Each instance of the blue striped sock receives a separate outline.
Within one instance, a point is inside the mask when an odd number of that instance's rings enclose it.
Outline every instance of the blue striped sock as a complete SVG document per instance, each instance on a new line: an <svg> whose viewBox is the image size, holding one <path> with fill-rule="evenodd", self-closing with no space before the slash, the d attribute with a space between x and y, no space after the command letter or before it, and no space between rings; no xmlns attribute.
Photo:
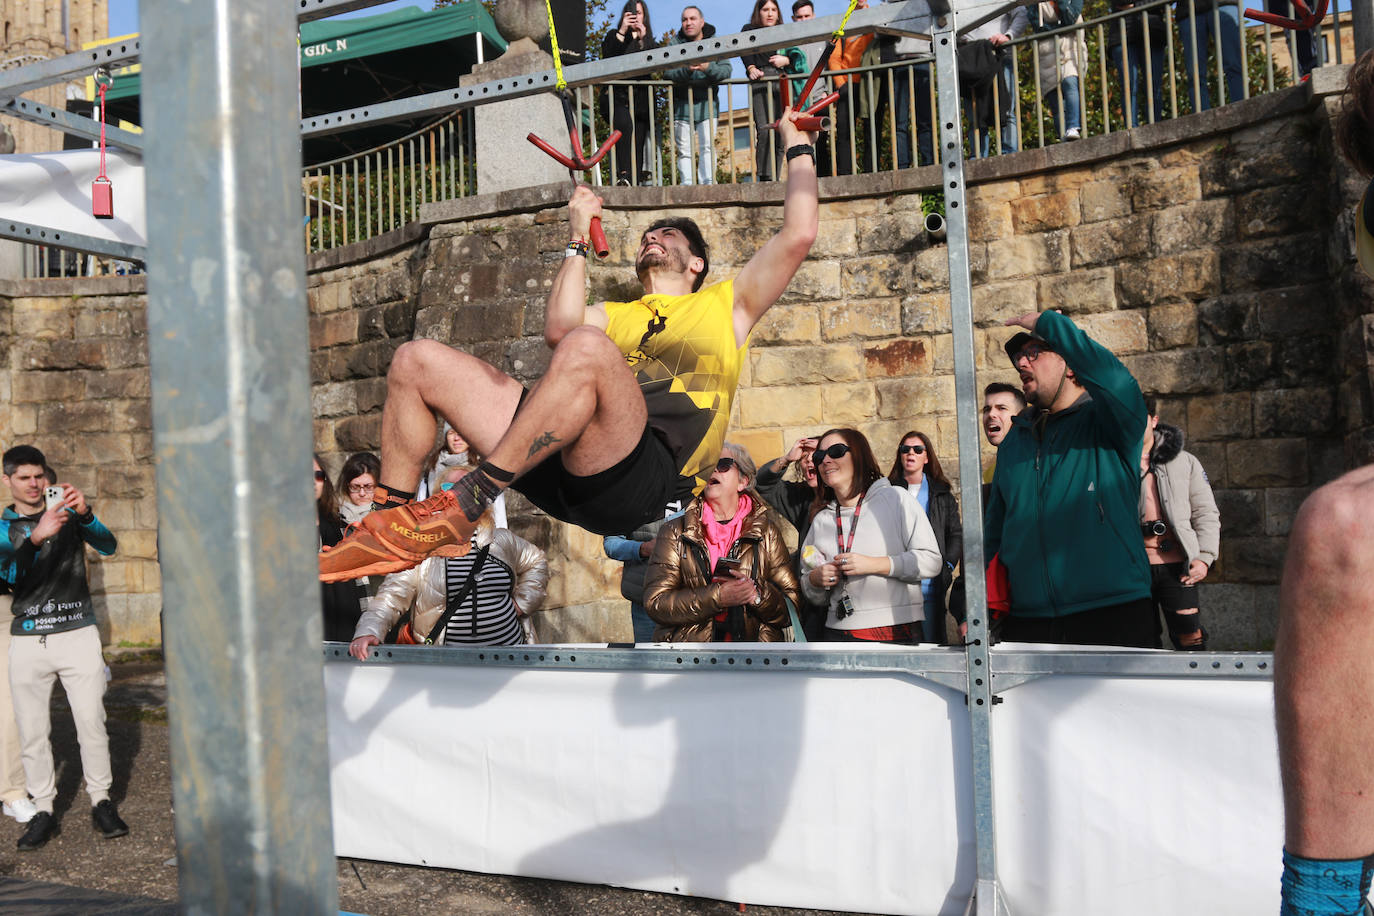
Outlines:
<svg viewBox="0 0 1374 916"><path fill-rule="evenodd" d="M1281 916L1360 916L1374 873L1374 854L1363 858L1330 860L1324 859L1309 859L1292 854L1285 849L1283 853L1284 868L1281 885Z"/></svg>

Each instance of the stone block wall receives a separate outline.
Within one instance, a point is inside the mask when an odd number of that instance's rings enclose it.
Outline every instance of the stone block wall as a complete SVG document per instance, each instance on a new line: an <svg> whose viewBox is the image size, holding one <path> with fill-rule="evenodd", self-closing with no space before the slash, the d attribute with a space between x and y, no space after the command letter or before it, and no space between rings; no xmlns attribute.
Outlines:
<svg viewBox="0 0 1374 916"><path fill-rule="evenodd" d="M7 344L0 369L0 423L5 448L25 442L40 447L61 481L82 489L98 516L118 537L119 550L109 559L87 549L89 577L96 602L102 636L107 645L159 643L160 568L157 562L157 521L144 290L141 276L89 280L0 282L0 331Z"/></svg>
<svg viewBox="0 0 1374 916"><path fill-rule="evenodd" d="M1262 649L1272 641L1278 577L1289 523L1309 490L1371 454L1370 362L1374 349L1367 282L1354 272L1344 219L1359 190L1348 174L1332 182L1327 76L1307 86L1132 132L970 163L969 223L978 382L1017 381L1001 349L1007 317L1058 307L1124 359L1207 468L1223 514L1223 552L1202 593L1217 646ZM864 430L884 463L907 428L927 431L950 474L957 476L956 415L945 246L929 242L922 229L921 193L942 181L938 167L823 181L819 240L792 284L756 329L728 434L762 462L783 452L795 438L844 424ZM414 337L434 338L473 353L527 384L542 375L549 357L542 336L544 304L566 240L564 184L430 205L420 223L366 243L312 256L309 293L316 444L332 473L350 451L377 448L387 367L397 346ZM31 434L42 445L78 424L109 444L58 446L61 457L92 482L98 502L125 506L121 477L151 482L146 430L146 358L136 289L61 297L27 289L0 290L10 363L0 375L13 393L0 424L9 442ZM630 264L641 230L666 209L698 220L712 245L712 276L733 275L781 223L780 185L603 190L612 255L591 269L590 300L635 298L639 289ZM513 494L508 506L514 529L547 550L556 574L538 626L545 639L598 641L630 639L628 613L617 593L619 566L603 556L599 539L542 516ZM144 590L137 593L134 566L101 582L113 621L118 595L154 597L149 572L133 557ZM152 532L151 504L144 501L128 522L132 531Z"/></svg>

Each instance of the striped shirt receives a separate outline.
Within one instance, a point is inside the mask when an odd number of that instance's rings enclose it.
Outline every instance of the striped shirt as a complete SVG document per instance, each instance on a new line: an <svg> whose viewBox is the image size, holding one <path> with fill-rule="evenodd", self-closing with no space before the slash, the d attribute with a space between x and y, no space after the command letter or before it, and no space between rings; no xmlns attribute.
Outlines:
<svg viewBox="0 0 1374 916"><path fill-rule="evenodd" d="M515 579L512 569L489 553L478 574L476 585L464 598L461 606L453 614L446 626L444 644L480 646L516 645L525 643L524 634L517 617L512 595ZM447 607L452 607L472 571L477 554L473 552L463 557L445 559Z"/></svg>

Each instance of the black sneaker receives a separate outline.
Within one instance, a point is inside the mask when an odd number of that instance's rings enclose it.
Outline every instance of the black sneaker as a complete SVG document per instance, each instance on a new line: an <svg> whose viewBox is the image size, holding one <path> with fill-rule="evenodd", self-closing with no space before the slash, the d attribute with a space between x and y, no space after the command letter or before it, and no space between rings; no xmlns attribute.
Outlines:
<svg viewBox="0 0 1374 916"><path fill-rule="evenodd" d="M120 818L113 802L106 798L94 806L92 812L94 827L106 839L110 839L124 836L130 833L127 824Z"/></svg>
<svg viewBox="0 0 1374 916"><path fill-rule="evenodd" d="M30 851L38 849L45 845L49 839L57 834L57 823L52 813L45 811L39 811L28 823L26 831L17 841L17 848L22 851Z"/></svg>

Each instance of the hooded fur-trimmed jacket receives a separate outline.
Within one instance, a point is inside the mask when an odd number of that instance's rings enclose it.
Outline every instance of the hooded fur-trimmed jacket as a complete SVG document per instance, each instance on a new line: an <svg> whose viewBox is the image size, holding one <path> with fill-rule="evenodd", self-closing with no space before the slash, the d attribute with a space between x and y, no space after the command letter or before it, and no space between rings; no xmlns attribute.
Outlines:
<svg viewBox="0 0 1374 916"><path fill-rule="evenodd" d="M416 567L388 575L358 621L353 638L370 635L381 641L402 616L410 611L412 628L421 638L432 631L446 607L447 587L444 557L436 555L428 558ZM487 562L497 561L509 567L514 576L513 599L518 616L526 616L539 608L545 599L549 576L548 565L543 551L504 528L494 528L489 513L481 519L473 537L474 550L491 544ZM445 633L436 634L435 644L442 644Z"/></svg>
<svg viewBox="0 0 1374 916"><path fill-rule="evenodd" d="M705 502L698 496L681 516L665 525L658 536L645 581L644 604L649 615L658 625L653 638L660 642L710 642L714 634L714 617L724 609L717 603L722 584L713 583L701 513ZM737 540L727 555L741 559L740 570L754 578L762 600L758 606L743 606L743 641L781 641L788 614L784 594L797 606L798 585L782 535L768 517L768 506L758 495L752 495L753 505Z"/></svg>
<svg viewBox="0 0 1374 916"><path fill-rule="evenodd" d="M1183 449L1184 437L1181 429L1161 422L1156 425L1147 474L1153 474L1157 482L1160 506L1190 563L1199 558L1211 568L1219 552L1220 516L1205 471L1196 457ZM1146 479L1142 474L1140 509L1142 523L1153 520L1144 518L1144 495Z"/></svg>

